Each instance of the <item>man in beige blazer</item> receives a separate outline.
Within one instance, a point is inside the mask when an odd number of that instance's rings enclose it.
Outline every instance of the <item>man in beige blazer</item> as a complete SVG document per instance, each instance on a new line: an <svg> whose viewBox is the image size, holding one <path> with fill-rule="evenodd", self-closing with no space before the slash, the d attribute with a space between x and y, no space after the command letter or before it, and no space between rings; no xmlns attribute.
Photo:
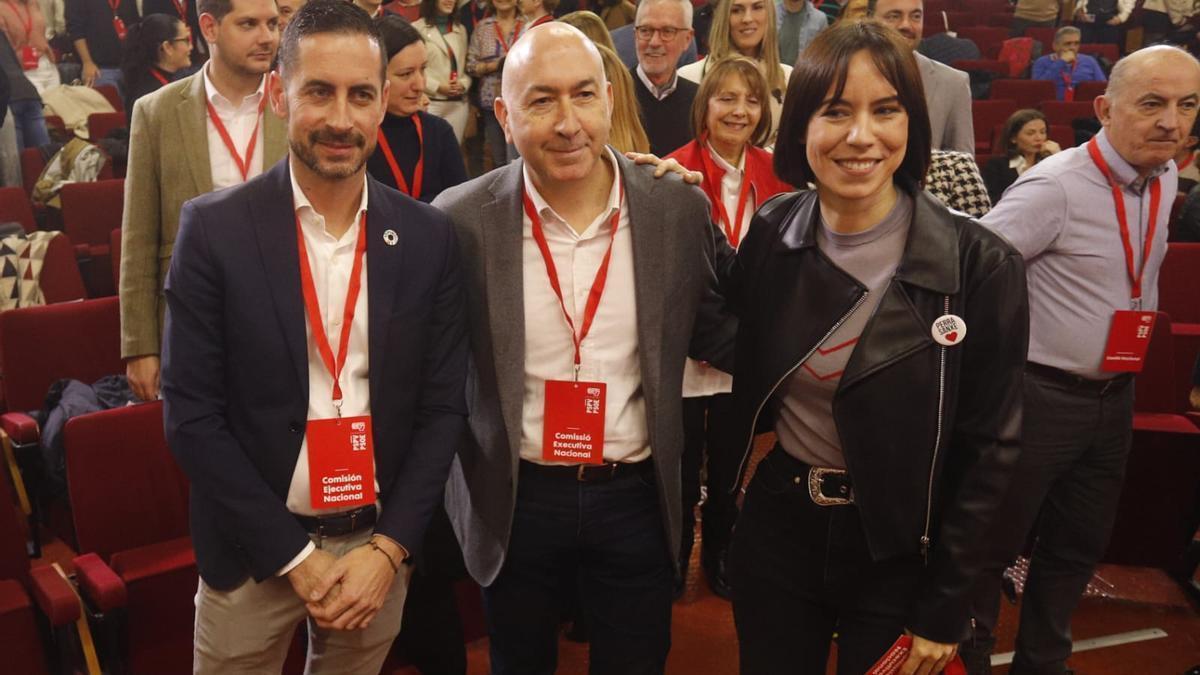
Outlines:
<svg viewBox="0 0 1200 675"><path fill-rule="evenodd" d="M264 82L279 43L278 14L274 0L199 0L200 26L211 53L210 61L196 73L139 99L134 106L125 189L119 290L121 310L122 352L133 391L145 401L158 396L160 339L165 307L162 290L177 232L182 204L193 197L245 181L271 166L287 154L286 132L282 121L261 105L265 100Z"/></svg>

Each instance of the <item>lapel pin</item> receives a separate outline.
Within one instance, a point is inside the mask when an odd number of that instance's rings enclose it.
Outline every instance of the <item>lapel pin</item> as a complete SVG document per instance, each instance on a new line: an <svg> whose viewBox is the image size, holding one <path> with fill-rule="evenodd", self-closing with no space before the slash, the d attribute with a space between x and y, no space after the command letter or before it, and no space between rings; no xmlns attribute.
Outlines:
<svg viewBox="0 0 1200 675"><path fill-rule="evenodd" d="M932 325L931 332L933 339L942 346L954 346L961 343L965 338L967 326L961 317L951 314L946 314L935 320Z"/></svg>
<svg viewBox="0 0 1200 675"><path fill-rule="evenodd" d="M398 242L398 236L396 232L391 229L387 229L383 234L383 238L385 243L389 246L395 246Z"/></svg>

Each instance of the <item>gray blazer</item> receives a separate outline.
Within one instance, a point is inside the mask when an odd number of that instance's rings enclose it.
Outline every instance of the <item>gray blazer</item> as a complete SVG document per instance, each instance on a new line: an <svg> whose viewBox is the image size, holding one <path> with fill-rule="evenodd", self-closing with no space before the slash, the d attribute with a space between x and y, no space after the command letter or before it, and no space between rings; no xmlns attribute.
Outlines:
<svg viewBox="0 0 1200 675"><path fill-rule="evenodd" d="M504 564L516 501L524 385L523 230L522 208L523 164L520 160L442 193L432 204L451 216L463 254L471 355L466 388L470 427L453 463L447 488L446 507L463 550L467 569L485 587L493 582ZM731 370L736 325L717 290L716 266L725 264L732 252L719 230L710 223L708 202L698 189L684 185L676 175L655 180L649 168L636 166L617 154L632 227L639 348L648 429L668 550L663 553L675 561L681 530L680 464L683 442L681 406L683 368L688 354Z"/></svg>
<svg viewBox="0 0 1200 675"><path fill-rule="evenodd" d="M975 151L970 84L968 74L930 59L919 53L914 52L922 79L929 114L932 136L932 149L965 152L974 155Z"/></svg>

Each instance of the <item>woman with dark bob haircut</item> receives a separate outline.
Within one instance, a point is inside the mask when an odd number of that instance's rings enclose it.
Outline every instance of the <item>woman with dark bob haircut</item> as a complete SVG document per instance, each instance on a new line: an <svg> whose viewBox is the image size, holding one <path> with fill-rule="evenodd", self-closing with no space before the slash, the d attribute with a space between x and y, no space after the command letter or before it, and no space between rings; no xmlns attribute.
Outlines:
<svg viewBox="0 0 1200 675"><path fill-rule="evenodd" d="M873 21L833 26L819 35L803 54L790 81L773 163L780 180L814 189L783 194L760 207L738 252L730 280L729 299L740 315L733 407L743 474L755 431L775 431L779 442L756 467L734 532L729 568L742 674L824 673L832 635L838 634L838 674L863 675L903 634L911 634L912 650L901 673L941 673L969 631L969 591L983 555L986 534L1008 485L1018 450L1022 371L1027 345L1028 311L1022 258L1009 244L964 215L949 211L920 188L930 157L930 130L919 72L899 34Z"/></svg>

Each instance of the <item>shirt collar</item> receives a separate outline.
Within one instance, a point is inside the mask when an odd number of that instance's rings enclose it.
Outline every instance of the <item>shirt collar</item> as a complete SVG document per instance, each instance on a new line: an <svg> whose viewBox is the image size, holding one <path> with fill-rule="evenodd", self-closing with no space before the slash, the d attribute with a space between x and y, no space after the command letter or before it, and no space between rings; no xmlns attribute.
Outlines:
<svg viewBox="0 0 1200 675"><path fill-rule="evenodd" d="M237 110L246 107L252 106L256 109L265 94L266 75L263 76L258 87L255 92L244 97L242 101L236 104L230 101L219 92L210 78L209 70L211 63L206 63L202 69L205 90L208 101L214 105L227 109Z"/></svg>
<svg viewBox="0 0 1200 675"><path fill-rule="evenodd" d="M728 175L732 172L739 172L744 170L745 161L747 153L744 150L736 168L720 155L712 146L710 142L706 142L706 148L714 162Z"/></svg>
<svg viewBox="0 0 1200 675"><path fill-rule="evenodd" d="M1102 129L1095 137L1102 155L1108 166L1116 183L1135 192L1141 192L1150 180L1167 172L1170 165L1170 161L1154 168L1144 180L1139 176L1137 170L1120 155L1108 140L1106 130Z"/></svg>
<svg viewBox="0 0 1200 675"><path fill-rule="evenodd" d="M642 67L640 62L636 69L638 76L649 91L654 95L656 99L661 101L672 94L676 90L678 82L678 72L673 70L671 80L666 86L660 87L652 82Z"/></svg>
<svg viewBox="0 0 1200 675"><path fill-rule="evenodd" d="M1009 163L1009 167L1016 170L1020 175L1027 167L1028 163L1023 154L1019 154L1015 157L1010 159Z"/></svg>
<svg viewBox="0 0 1200 675"><path fill-rule="evenodd" d="M620 186L620 166L615 157L611 148L606 146L602 159L610 164L613 168L613 181L610 187L608 201L609 209L593 223L583 235L594 234L593 229L598 224L603 225L614 211L619 212L622 200ZM548 215L558 222L566 223L565 219L561 218L545 200L536 188L529 171L528 163L523 163L522 171L525 189L528 193L537 213L544 218Z"/></svg>
<svg viewBox="0 0 1200 675"><path fill-rule="evenodd" d="M292 190L294 211L299 218L303 227L310 230L310 233L330 236L325 228L325 217L321 214L317 213L309 200L297 182L294 167L294 159L289 158L289 176ZM368 198L369 192L365 172L364 174L360 202L356 217L347 232L338 242L354 241L349 235L353 232L357 236L357 228L362 216L368 209Z"/></svg>

